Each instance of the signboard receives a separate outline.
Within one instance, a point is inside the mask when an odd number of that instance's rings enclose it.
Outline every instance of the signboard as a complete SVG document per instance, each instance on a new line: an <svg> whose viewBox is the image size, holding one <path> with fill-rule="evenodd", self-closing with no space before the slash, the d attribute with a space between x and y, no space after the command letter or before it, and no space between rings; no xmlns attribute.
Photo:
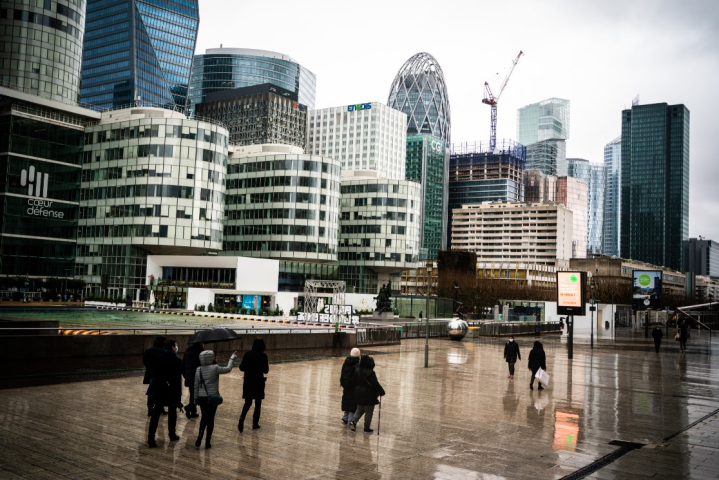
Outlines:
<svg viewBox="0 0 719 480"><path fill-rule="evenodd" d="M557 278L557 315L575 315L582 316L586 315L586 273L577 271L575 272L562 271L556 272Z"/></svg>
<svg viewBox="0 0 719 480"><path fill-rule="evenodd" d="M254 295L242 295L242 308L248 309L248 311L253 309L257 310L261 300L260 296Z"/></svg>
<svg viewBox="0 0 719 480"><path fill-rule="evenodd" d="M648 308L657 309L662 309L662 301L661 297L662 291L662 271L633 270L633 308L643 310Z"/></svg>
<svg viewBox="0 0 719 480"><path fill-rule="evenodd" d="M355 325L359 323L359 316L354 314L353 305L344 305L328 304L324 306L322 313L297 312L297 321L337 324L335 323L351 324Z"/></svg>
<svg viewBox="0 0 719 480"><path fill-rule="evenodd" d="M367 110L371 109L371 103L363 103L365 104L348 105L348 111L350 112L354 111Z"/></svg>

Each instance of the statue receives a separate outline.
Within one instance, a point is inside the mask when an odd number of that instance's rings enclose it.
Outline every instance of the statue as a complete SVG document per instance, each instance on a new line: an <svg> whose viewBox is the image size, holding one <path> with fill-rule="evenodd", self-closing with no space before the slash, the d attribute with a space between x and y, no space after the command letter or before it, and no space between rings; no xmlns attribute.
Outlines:
<svg viewBox="0 0 719 480"><path fill-rule="evenodd" d="M385 312L392 312L391 289L391 282L387 284L382 286L378 294L374 299L376 302L376 311L380 313Z"/></svg>

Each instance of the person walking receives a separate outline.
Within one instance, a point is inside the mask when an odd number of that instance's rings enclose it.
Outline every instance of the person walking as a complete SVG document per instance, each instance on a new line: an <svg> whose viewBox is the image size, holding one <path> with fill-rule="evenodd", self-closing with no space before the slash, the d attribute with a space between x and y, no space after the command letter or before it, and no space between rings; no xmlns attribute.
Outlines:
<svg viewBox="0 0 719 480"><path fill-rule="evenodd" d="M357 423L363 415L365 416L364 423L364 433L369 434L373 433L373 429L371 429L371 423L375 405L379 404L378 397L385 395L385 391L378 381L376 374L374 371L375 363L372 357L368 355L361 355L359 364L355 369L353 377L355 399L357 403L357 408L350 422L350 429L355 432Z"/></svg>
<svg viewBox="0 0 719 480"><path fill-rule="evenodd" d="M546 356L541 342L535 341L532 349L530 352L528 360L528 368L532 371L529 388L533 391L533 385L537 371L541 368L546 371ZM538 379L538 390L542 390L544 388Z"/></svg>
<svg viewBox="0 0 719 480"><path fill-rule="evenodd" d="M226 367L221 367L215 363L215 353L211 350L206 350L199 353L199 358L200 366L195 370L194 385L194 397L196 404L200 407L202 415L201 416L199 433L195 445L198 449L201 445L206 430L205 448L210 450L215 417L218 405L211 405L208 398L212 395L219 395L219 375L229 373L233 367L233 363L237 357L236 352L233 352Z"/></svg>
<svg viewBox="0 0 719 480"><path fill-rule="evenodd" d="M238 430L242 433L244 429L244 421L254 399L255 403L253 415L253 421L252 430L260 429L259 421L261 413L261 409L262 401L265 397L265 387L266 377L263 376L269 372L269 364L267 354L264 353L266 347L263 339L257 338L253 341L252 350L246 352L239 366L240 370L245 373L243 384L243 398L245 401L238 423Z"/></svg>
<svg viewBox="0 0 719 480"><path fill-rule="evenodd" d="M688 336L688 328L686 320L685 320L680 323L678 332L679 336L680 347L681 353L685 353Z"/></svg>
<svg viewBox="0 0 719 480"><path fill-rule="evenodd" d="M655 325L655 327L652 332L652 336L654 340L655 350L656 353L660 352L659 351L663 335L662 331L658 325Z"/></svg>
<svg viewBox="0 0 719 480"><path fill-rule="evenodd" d="M143 384L149 385L146 392L148 416L152 416L154 408L154 392L155 388L152 384L152 380L154 376L155 366L157 357L164 352L164 343L166 339L164 336L157 336L154 341L152 347L150 347L144 351L142 360L145 367L146 368L143 380Z"/></svg>
<svg viewBox="0 0 719 480"><path fill-rule="evenodd" d="M520 350L518 345L515 341L513 335L510 335L508 342L505 344L504 353L504 357L508 365L509 370L509 374L508 378L512 379L514 378L515 364L518 359L521 360L521 355Z"/></svg>
<svg viewBox="0 0 719 480"><path fill-rule="evenodd" d="M423 319L423 313L424 312L420 311L418 316L418 320L420 324L421 323Z"/></svg>
<svg viewBox="0 0 719 480"><path fill-rule="evenodd" d="M177 355L177 345L175 341L169 339L164 342L164 351L156 358L153 382L155 397L155 402L149 427L148 440L149 447L156 447L155 435L159 421L159 417L163 414L164 406L168 406L168 432L170 441L176 441L180 439L176 434L177 409L184 410L181 402L182 388L182 370L181 361Z"/></svg>
<svg viewBox="0 0 719 480"><path fill-rule="evenodd" d="M355 399L354 386L352 382L354 370L359 363L361 351L357 347L351 350L350 356L346 357L345 361L342 367L341 373L340 384L343 388L343 392L341 406L343 412L342 421L345 425L349 425L350 420L357 408L357 403Z"/></svg>
<svg viewBox="0 0 719 480"><path fill-rule="evenodd" d="M189 419L199 417L195 400L194 390L194 384L196 371L200 364L199 354L204 350L202 342L197 342L199 343L190 344L183 355L182 360L182 369L184 380L184 385L188 388L190 396L189 398L189 402L185 409L187 418Z"/></svg>

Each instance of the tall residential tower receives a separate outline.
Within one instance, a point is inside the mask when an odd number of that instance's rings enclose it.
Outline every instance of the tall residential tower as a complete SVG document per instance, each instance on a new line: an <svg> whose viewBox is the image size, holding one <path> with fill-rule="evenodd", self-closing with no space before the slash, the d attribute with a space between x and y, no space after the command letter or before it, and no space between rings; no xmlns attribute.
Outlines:
<svg viewBox="0 0 719 480"><path fill-rule="evenodd" d="M604 146L604 163L606 167L606 183L603 226L603 254L610 256L620 256L620 238L621 224L620 220L621 212L621 197L620 193L621 183L621 137L618 137Z"/></svg>

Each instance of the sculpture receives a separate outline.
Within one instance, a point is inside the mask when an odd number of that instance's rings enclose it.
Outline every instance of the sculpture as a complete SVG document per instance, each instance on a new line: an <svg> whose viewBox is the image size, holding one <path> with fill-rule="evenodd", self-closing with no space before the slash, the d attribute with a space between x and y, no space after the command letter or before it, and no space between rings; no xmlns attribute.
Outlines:
<svg viewBox="0 0 719 480"><path fill-rule="evenodd" d="M380 289L378 295L374 299L376 302L376 311L380 313L385 312L391 312L392 310L391 306L392 302L391 297L391 282L382 286Z"/></svg>

